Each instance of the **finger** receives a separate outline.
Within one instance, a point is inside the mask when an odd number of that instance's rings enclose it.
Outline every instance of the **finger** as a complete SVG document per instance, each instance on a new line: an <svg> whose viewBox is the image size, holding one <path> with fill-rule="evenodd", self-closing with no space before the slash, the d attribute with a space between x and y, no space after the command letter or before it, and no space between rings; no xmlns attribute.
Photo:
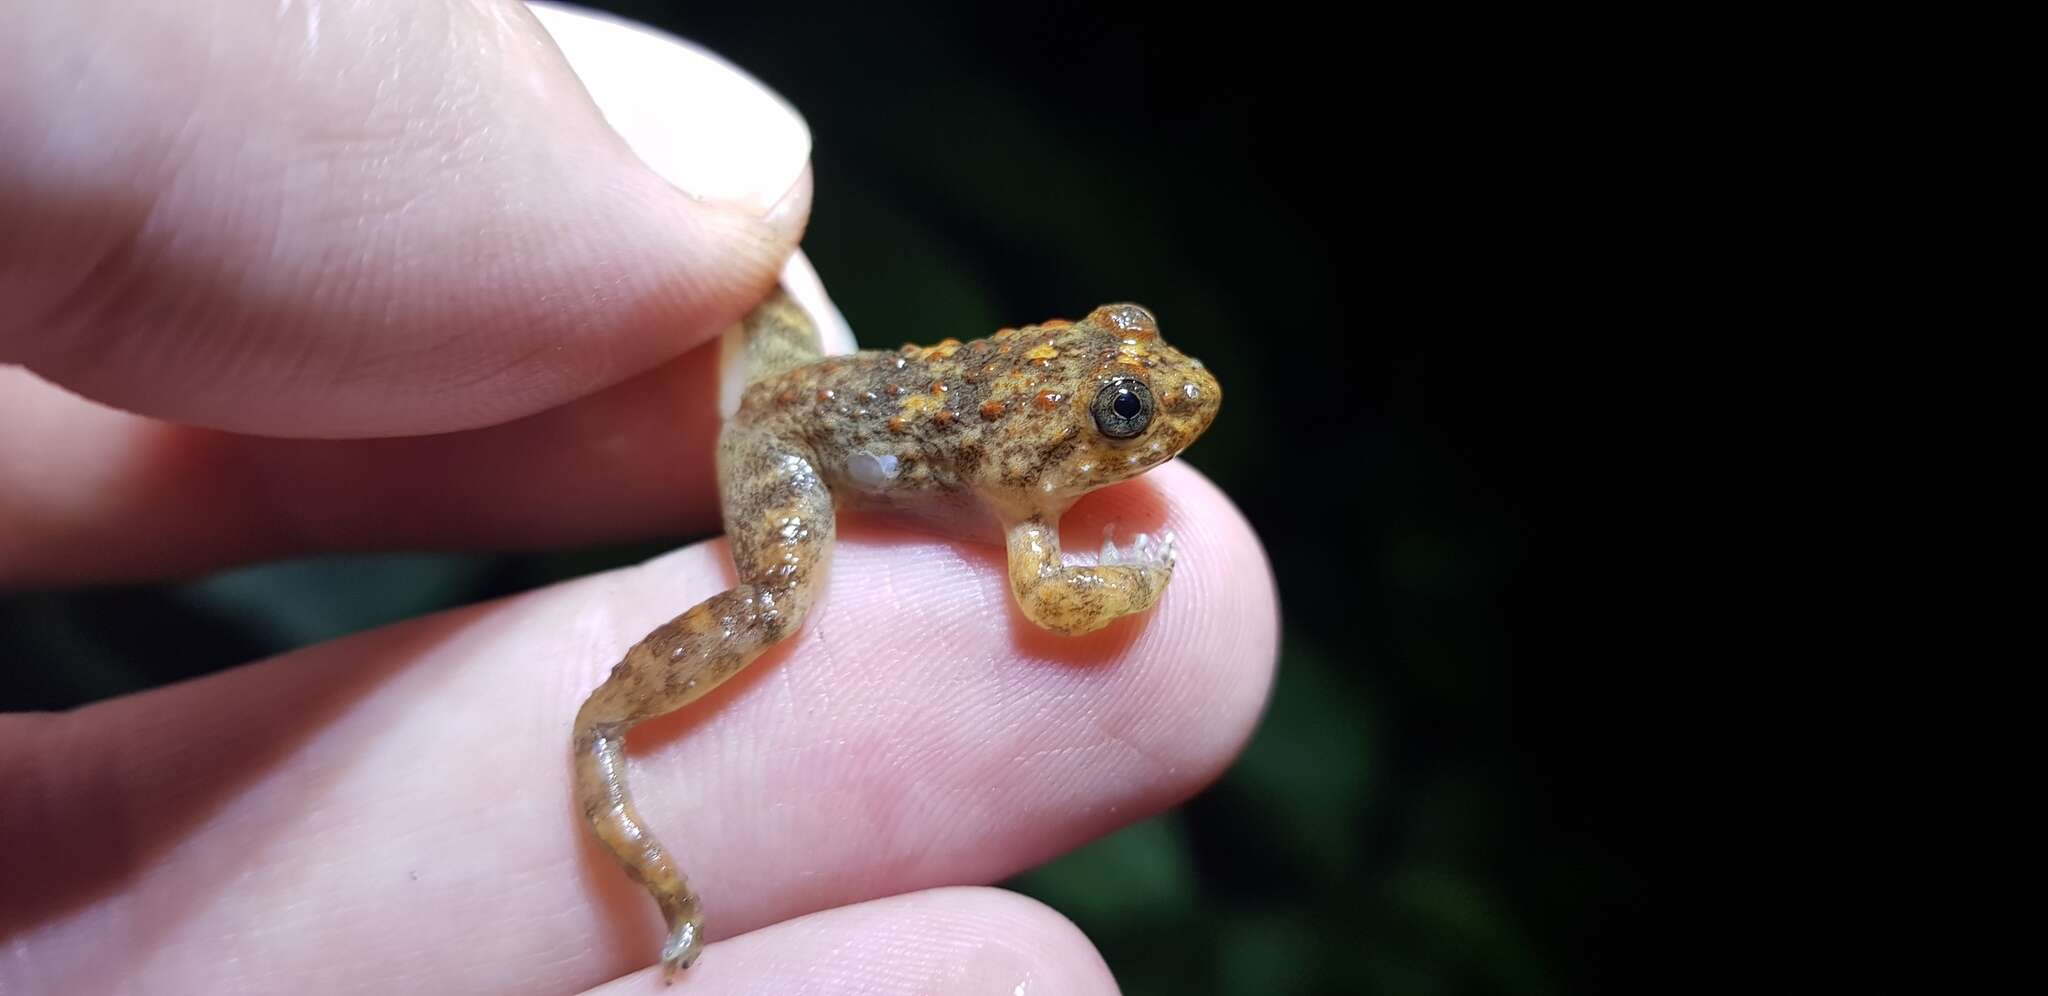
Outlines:
<svg viewBox="0 0 2048 996"><path fill-rule="evenodd" d="M717 502L711 473L716 349L698 351L589 397L503 425L444 435L364 440L285 440L172 425L103 407L36 380L24 371L0 371L0 509L0 585L74 584L179 576L283 555L366 549L529 549L716 528Z"/></svg>
<svg viewBox="0 0 2048 996"><path fill-rule="evenodd" d="M809 204L808 133L791 109L744 76L693 48L601 24L576 31L575 47L615 81L641 76L671 83L658 117L635 116L637 134L669 133L663 174L649 167L607 123L556 46L523 4L450 0L301 5L239 0L194 7L92 1L25 8L0 35L0 216L0 358L115 407L194 424L277 436L354 437L441 432L494 424L558 405L651 368L715 334L763 296L800 233Z"/></svg>
<svg viewBox="0 0 2048 996"><path fill-rule="evenodd" d="M172 425L97 405L16 369L0 368L0 493L0 585L106 582L182 575L276 556L369 549L528 549L715 529L719 518L709 450L718 428L712 386L730 359L709 344L671 363L570 404L506 424L443 435L370 440L284 440ZM852 340L800 252L786 265L782 280L844 347Z"/></svg>
<svg viewBox="0 0 2048 996"><path fill-rule="evenodd" d="M712 945L687 977L690 995L818 993L983 993L1010 996L1015 993L1114 994L1118 991L1106 965L1085 936L1066 919L1038 902L994 888L946 888L912 893L806 915ZM674 993L651 967L589 991L602 996Z"/></svg>
<svg viewBox="0 0 2048 996"><path fill-rule="evenodd" d="M761 202L765 192L776 189L777 168L808 160L809 132L791 110L737 68L690 42L609 13L531 1L527 5L549 33L608 122L640 160L671 183L704 199ZM847 323L827 297L815 271L799 251L784 268L780 281L814 318L827 354L851 353L857 347ZM705 155L705 144L725 141L734 146L733 154ZM698 94L699 98L679 103L677 94Z"/></svg>
<svg viewBox="0 0 2048 996"><path fill-rule="evenodd" d="M209 988L232 965L237 984L267 991L306 983L442 991L543 992L590 986L650 963L664 931L652 904L597 847L570 801L569 727L575 708L625 648L654 626L732 582L723 544L704 544L651 563L310 648L279 660L56 717L0 723L0 879L13 884L0 988L27 971L65 991L99 991L139 978L168 991ZM799 635L700 704L635 730L631 773L641 811L703 892L713 939L851 902L939 885L992 882L1180 800L1219 774L1247 737L1272 678L1277 614L1269 570L1244 520L1205 479L1178 462L1084 500L1067 518L1074 544L1094 542L1111 519L1125 531L1172 529L1187 553L1157 608L1080 639L1032 628L1011 606L998 549L958 546L849 521L819 605Z"/></svg>

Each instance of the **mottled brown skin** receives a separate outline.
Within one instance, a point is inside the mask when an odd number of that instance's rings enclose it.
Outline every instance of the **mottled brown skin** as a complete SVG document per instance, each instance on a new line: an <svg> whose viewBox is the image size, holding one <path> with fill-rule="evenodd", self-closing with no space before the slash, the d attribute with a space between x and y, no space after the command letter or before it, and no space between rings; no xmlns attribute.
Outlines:
<svg viewBox="0 0 2048 996"><path fill-rule="evenodd" d="M1006 539L1011 585L1024 616L1054 632L1079 635L1154 605L1172 575L1172 537L1156 544L1142 534L1127 550L1105 543L1100 564L1064 565L1056 525L1068 506L1090 490L1132 477L1176 455L1207 428L1220 403L1220 388L1204 367L1163 342L1152 314L1133 304L1104 306L1078 322L1050 321L963 344L953 341L820 360L816 331L802 310L779 291L748 317L745 327L748 388L720 436L718 465L725 524L741 583L666 623L630 649L578 712L574 735L578 802L600 841L656 900L670 929L661 958L666 980L693 961L703 940L700 901L664 849L645 828L627 792L622 751L625 732L642 720L682 707L715 687L801 625L829 563L837 503L910 517L957 536ZM1143 408L1141 431L1117 439L1140 421L1122 415Z"/></svg>

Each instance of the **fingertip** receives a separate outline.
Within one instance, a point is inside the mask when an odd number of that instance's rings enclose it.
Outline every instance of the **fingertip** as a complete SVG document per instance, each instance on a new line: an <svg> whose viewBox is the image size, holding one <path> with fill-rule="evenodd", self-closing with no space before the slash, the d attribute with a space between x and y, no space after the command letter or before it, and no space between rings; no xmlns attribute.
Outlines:
<svg viewBox="0 0 2048 996"><path fill-rule="evenodd" d="M816 270L803 252L798 251L789 258L782 271L781 283L812 318L819 332L825 355L837 355L855 352L858 348L854 335L843 315L829 297Z"/></svg>
<svg viewBox="0 0 2048 996"><path fill-rule="evenodd" d="M29 162L15 199L35 206L27 243L0 235L0 253L28 244L39 260L29 281L0 279L13 322L0 317L0 355L93 400L155 418L263 436L333 439L434 434L494 425L557 407L655 367L709 338L767 293L800 236L809 211L809 130L787 103L715 56L648 30L566 9L474 4L406 4L393 1L278 13L229 4L213 19L118 20L102 35L65 30L16 106L30 108L20 130L66 137ZM130 77L157 52L172 52L181 76L137 91ZM108 220L86 211L133 201L149 210ZM75 57L86 34L97 56ZM109 113L78 116L99 101Z"/></svg>
<svg viewBox="0 0 2048 996"><path fill-rule="evenodd" d="M553 39L609 124L648 168L681 190L700 200L733 205L761 218L769 217L806 176L811 144L809 129L793 106L739 68L696 45L649 26L609 15L551 3L530 3L533 13Z"/></svg>
<svg viewBox="0 0 2048 996"><path fill-rule="evenodd" d="M1247 744L1264 710L1275 677L1279 642L1279 608L1276 581L1263 547L1248 520L1221 489L1185 460L1172 460L1130 485L1098 492L1099 503L1076 507L1073 538L1099 536L1102 523L1117 522L1120 535L1141 530L1174 533L1179 554L1173 577L1154 610L1132 622L1138 630L1126 655L1138 663L1128 700L1115 715L1133 741L1149 742L1152 752L1174 769L1172 783L1189 794L1221 775ZM1119 637L1114 628L1104 634L1113 641Z"/></svg>
<svg viewBox="0 0 2048 996"><path fill-rule="evenodd" d="M1029 977L1046 992L1115 994L1119 991L1109 968L1089 938L1070 918L1042 901L1006 889L991 887L958 887L934 890L938 897L972 911L994 934L1010 940L1013 949L1028 956ZM1033 986L1018 985L1002 992L1033 991Z"/></svg>
<svg viewBox="0 0 2048 996"><path fill-rule="evenodd" d="M1172 490L1177 505L1171 524L1188 530L1178 536L1190 584L1171 628L1188 660L1196 662L1205 681L1195 681L1182 688L1192 700L1169 706L1213 717L1208 757L1210 777L1217 776L1236 758L1253 733L1269 698L1277 669L1280 637L1280 606L1276 579L1266 552L1249 520L1222 489L1186 461L1176 460L1161 468L1163 485Z"/></svg>
<svg viewBox="0 0 2048 996"><path fill-rule="evenodd" d="M813 192L809 129L793 106L741 69L689 41L614 15L545 2L528 4L603 117L630 153L633 171L643 171L662 191L682 193L679 199L650 193L650 206L616 213L619 223L636 229L631 236L613 236L615 245L642 245L636 261L667 278L703 333L725 329L729 341L742 315L780 279L815 317L828 352L851 351L851 337L809 265L796 249L809 217ZM739 396L730 374L721 374L721 410L729 415ZM651 323L644 330L657 340L676 331Z"/></svg>

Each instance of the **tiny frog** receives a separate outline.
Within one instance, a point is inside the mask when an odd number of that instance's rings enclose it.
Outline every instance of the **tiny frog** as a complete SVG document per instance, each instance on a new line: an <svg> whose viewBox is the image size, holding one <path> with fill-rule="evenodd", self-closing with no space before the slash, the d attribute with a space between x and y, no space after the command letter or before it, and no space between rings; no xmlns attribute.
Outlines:
<svg viewBox="0 0 2048 996"><path fill-rule="evenodd" d="M1141 474L1181 452L1208 427L1221 402L1218 383L1202 364L1165 344L1153 315L1133 303L1100 307L1078 322L1059 320L998 332L986 339L824 358L809 315L780 290L742 321L742 348L747 382L738 410L722 427L716 457L724 523L740 582L656 629L629 650L581 707L573 728L577 801L598 838L660 907L669 931L660 954L665 981L693 962L702 942L701 902L663 846L649 832L628 794L622 748L629 728L699 699L798 628L811 608L835 540L835 506L907 516L945 533L1006 541L1009 583L1024 617L1057 634L1083 634L1155 605L1172 574L1176 554L1170 533L1157 542L1141 534L1125 549L1106 539L1096 565L1063 563L1057 520L1082 494Z"/></svg>

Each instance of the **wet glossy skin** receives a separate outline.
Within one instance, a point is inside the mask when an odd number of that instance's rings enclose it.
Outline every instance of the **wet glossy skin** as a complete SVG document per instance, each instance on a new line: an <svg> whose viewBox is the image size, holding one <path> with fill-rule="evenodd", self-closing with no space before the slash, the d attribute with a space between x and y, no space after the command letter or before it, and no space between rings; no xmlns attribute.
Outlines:
<svg viewBox="0 0 2048 996"><path fill-rule="evenodd" d="M1083 493L1142 473L1180 452L1207 428L1220 403L1220 388L1201 364L1166 345L1151 314L1134 304L1104 306L1080 320L1000 330L991 338L819 359L816 332L800 308L779 292L750 315L745 324L747 386L739 409L720 432L719 471L724 516L741 584L690 609L633 646L578 712L574 738L578 801L598 837L661 907L670 932L661 954L666 979L690 964L702 943L699 900L635 811L624 781L623 736L636 723L680 707L709 691L801 625L830 560L836 504L908 517L950 534L1006 542L1011 588L1024 615L1049 631L1079 635L1154 605L1172 576L1175 552L1170 534L1157 542L1141 534L1126 548L1106 542L1096 565L1062 563L1057 520Z"/></svg>

